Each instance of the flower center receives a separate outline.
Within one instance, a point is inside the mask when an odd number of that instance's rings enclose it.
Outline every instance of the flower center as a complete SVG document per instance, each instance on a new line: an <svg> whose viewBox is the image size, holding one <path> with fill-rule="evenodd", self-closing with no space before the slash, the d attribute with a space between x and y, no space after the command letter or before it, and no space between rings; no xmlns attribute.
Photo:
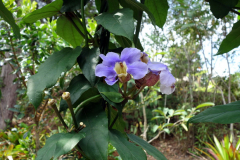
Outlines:
<svg viewBox="0 0 240 160"><path fill-rule="evenodd" d="M141 52L141 56L140 60L145 63L147 64L149 60L148 56L146 55L148 54L142 53Z"/></svg>
<svg viewBox="0 0 240 160"><path fill-rule="evenodd" d="M127 76L127 66L125 62L116 62L115 65L114 69L116 73L117 73L119 78L123 77L123 78Z"/></svg>

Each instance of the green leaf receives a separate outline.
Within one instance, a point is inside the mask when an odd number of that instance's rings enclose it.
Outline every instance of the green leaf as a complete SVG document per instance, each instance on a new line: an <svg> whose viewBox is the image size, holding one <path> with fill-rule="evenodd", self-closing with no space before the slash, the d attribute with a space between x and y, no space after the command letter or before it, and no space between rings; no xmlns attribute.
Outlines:
<svg viewBox="0 0 240 160"><path fill-rule="evenodd" d="M227 0L229 1L223 0L208 0L208 1L210 4L210 9L215 17L218 18L222 18L226 16L232 8L232 6L233 8L236 4L237 6L238 0Z"/></svg>
<svg viewBox="0 0 240 160"><path fill-rule="evenodd" d="M77 121L79 122L83 122L86 126L81 132L82 132L86 133L86 137L79 142L80 146L83 150L86 155L91 159L96 160L107 160L108 150L108 120L105 111L104 111L102 106L95 104L92 103L85 107L76 114Z"/></svg>
<svg viewBox="0 0 240 160"><path fill-rule="evenodd" d="M55 15L60 12L61 6L62 8L63 1L61 0L57 0L53 2L49 4L48 4L40 9L38 9L34 11L33 12L26 15L23 19L24 22L28 23L32 23L40 19L54 16Z"/></svg>
<svg viewBox="0 0 240 160"><path fill-rule="evenodd" d="M84 39L74 26L70 20L66 17L65 16L61 16L57 21L57 26L56 33L65 40L71 44L74 48L78 46L80 46ZM83 33L83 29L78 20L76 17L71 17L73 21L77 26L82 33Z"/></svg>
<svg viewBox="0 0 240 160"><path fill-rule="evenodd" d="M146 7L150 10L153 15L157 26L160 26L158 27L162 28L166 21L168 10L169 8L167 0L146 0L145 3Z"/></svg>
<svg viewBox="0 0 240 160"><path fill-rule="evenodd" d="M153 12L150 12L149 8L145 7L147 6L143 4L138 2L139 1L133 0L124 0L127 4L128 2L128 6L127 6L123 6L128 8L129 5L129 7L135 11L135 10L144 11L147 13L153 24L154 25L156 24L155 19L152 13ZM138 20L139 20L140 17L139 17L137 18L135 19ZM135 13L139 15L139 12L137 12Z"/></svg>
<svg viewBox="0 0 240 160"><path fill-rule="evenodd" d="M119 36L115 35L115 38L117 42L121 45L121 47L125 48L130 47L132 47L132 42L128 39L122 36Z"/></svg>
<svg viewBox="0 0 240 160"><path fill-rule="evenodd" d="M112 127L112 129L115 129L123 133L125 133L126 122L124 120L122 116L118 116L118 117L113 126ZM110 108L110 112L111 112L110 114L111 118L111 122L110 121L109 127L110 125L111 124L112 124L113 121L116 116L117 116L118 112L111 107Z"/></svg>
<svg viewBox="0 0 240 160"><path fill-rule="evenodd" d="M98 90L104 99L105 100L111 105L117 108L119 112L119 116L122 116L122 111L123 107L122 107L121 103L115 103L109 99L103 94L100 92L118 92L118 86L119 85L115 84L111 86L110 86L105 83L98 83L97 87L98 89Z"/></svg>
<svg viewBox="0 0 240 160"><path fill-rule="evenodd" d="M74 77L70 83L69 87L67 89L68 92L70 92L71 97L71 101L74 108L75 107L84 99L81 100L81 97L84 93L85 92L91 88L91 85L90 84L84 76L85 75L79 74L78 76Z"/></svg>
<svg viewBox="0 0 240 160"><path fill-rule="evenodd" d="M135 144L128 141L126 136L122 133L116 130L109 130L109 140L112 145L117 149L117 151L123 160L145 160L147 159L146 155L142 149L138 146L135 145Z"/></svg>
<svg viewBox="0 0 240 160"><path fill-rule="evenodd" d="M60 133L52 135L50 138L47 139L45 146L38 151L36 160L50 160L53 156L53 159L57 159L59 156L67 153L73 149L81 139L85 137L85 133Z"/></svg>
<svg viewBox="0 0 240 160"><path fill-rule="evenodd" d="M98 79L95 75L95 70L97 63L98 65L100 52L99 48L93 48L91 49L87 48L83 48L81 55L79 56L77 61L83 73L86 78L90 83L93 87Z"/></svg>
<svg viewBox="0 0 240 160"><path fill-rule="evenodd" d="M16 24L12 14L4 5L2 1L3 0L0 0L0 17L1 17L12 27L14 34L16 38L20 38L20 30L18 26Z"/></svg>
<svg viewBox="0 0 240 160"><path fill-rule="evenodd" d="M211 102L205 102L207 103L203 103L197 106L196 109L208 106L214 106L215 104Z"/></svg>
<svg viewBox="0 0 240 160"><path fill-rule="evenodd" d="M40 66L38 70L38 73L30 77L27 83L27 94L31 103L33 104L36 109L40 104L43 98L42 93L43 95L43 90L46 88L52 87L57 81L62 72L65 72L72 68L72 67L75 63L77 58L81 52L81 47L77 47L76 49L69 48L65 48L60 51L56 52L55 52L42 64Z"/></svg>
<svg viewBox="0 0 240 160"><path fill-rule="evenodd" d="M217 55L220 55L226 53L239 46L240 44L240 21L237 22L233 25L232 30L226 37L222 42L219 49L217 53Z"/></svg>
<svg viewBox="0 0 240 160"><path fill-rule="evenodd" d="M109 99L113 102L116 103L121 103L124 99L120 93L114 92L101 92L99 93L103 94Z"/></svg>
<svg viewBox="0 0 240 160"><path fill-rule="evenodd" d="M100 24L110 32L116 35L123 36L127 38L133 42L134 28L133 11L127 8L123 8L125 9L120 9L118 10L114 13L103 13L95 18L98 24Z"/></svg>
<svg viewBox="0 0 240 160"><path fill-rule="evenodd" d="M154 157L159 160L167 160L165 156L158 150L156 148L145 141L137 136L132 134L131 134L126 135L128 136L130 140L142 147L143 149L147 151L148 154L153 156Z"/></svg>
<svg viewBox="0 0 240 160"><path fill-rule="evenodd" d="M118 0L108 0L108 12L111 13L112 13L119 9L119 4Z"/></svg>
<svg viewBox="0 0 240 160"><path fill-rule="evenodd" d="M63 0L63 4L61 10L61 12L69 12L74 11L80 9L81 9L81 0ZM90 0L84 0L84 5L86 5L89 1Z"/></svg>
<svg viewBox="0 0 240 160"><path fill-rule="evenodd" d="M134 19L139 20L140 16L140 12L141 10L136 7L132 5L128 5L130 4L125 0L118 0L120 4L123 8L128 8L132 10L133 10L133 15Z"/></svg>
<svg viewBox="0 0 240 160"><path fill-rule="evenodd" d="M237 102L230 103L226 105L220 105L212 107L207 109L195 116L189 119L190 120L186 123L192 123L207 122L211 122L223 124L228 124L233 123L240 122L240 101L235 101Z"/></svg>

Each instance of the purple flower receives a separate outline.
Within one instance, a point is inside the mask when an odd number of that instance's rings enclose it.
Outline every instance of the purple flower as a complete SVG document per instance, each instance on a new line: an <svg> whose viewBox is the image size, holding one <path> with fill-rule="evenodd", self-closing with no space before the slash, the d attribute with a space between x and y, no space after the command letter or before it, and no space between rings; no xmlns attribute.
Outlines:
<svg viewBox="0 0 240 160"><path fill-rule="evenodd" d="M170 70L164 70L166 71L162 71L160 74L160 89L163 94L167 94L168 95L174 92L175 88L176 79L174 77L169 71Z"/></svg>
<svg viewBox="0 0 240 160"><path fill-rule="evenodd" d="M160 80L161 86L160 84L160 89L163 94L171 94L175 89L175 84L176 80L170 72L165 64L158 62L151 62L148 57L148 55L144 52L143 52L141 57L140 60L148 65L148 68L149 72L145 77L140 80L135 81L136 83L137 88L139 88L143 85L148 86L152 86L156 84L159 79L159 75L160 76Z"/></svg>
<svg viewBox="0 0 240 160"><path fill-rule="evenodd" d="M132 75L134 79L140 79L144 77L147 73L148 69L147 64L144 63L138 60L141 58L141 51L135 48L125 48L121 53L121 54L120 58L117 53L111 52L107 53L107 55L100 54L101 59L104 61L96 66L95 75L99 77L106 77L105 80L108 85L112 85L114 84L119 80L124 83L130 79L130 74Z"/></svg>

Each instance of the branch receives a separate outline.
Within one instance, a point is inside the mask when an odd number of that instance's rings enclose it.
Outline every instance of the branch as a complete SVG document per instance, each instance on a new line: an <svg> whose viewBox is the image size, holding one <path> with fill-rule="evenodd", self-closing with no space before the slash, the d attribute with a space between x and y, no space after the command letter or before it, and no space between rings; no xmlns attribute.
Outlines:
<svg viewBox="0 0 240 160"><path fill-rule="evenodd" d="M237 11L233 9L230 10L230 11L239 15L240 15L240 13Z"/></svg>

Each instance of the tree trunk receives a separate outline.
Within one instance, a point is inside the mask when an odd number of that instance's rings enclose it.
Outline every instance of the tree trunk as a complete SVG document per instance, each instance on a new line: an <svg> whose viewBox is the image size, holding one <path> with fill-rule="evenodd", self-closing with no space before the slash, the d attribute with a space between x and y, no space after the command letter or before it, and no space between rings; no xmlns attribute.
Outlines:
<svg viewBox="0 0 240 160"><path fill-rule="evenodd" d="M18 77L14 74L12 74L13 71L10 65L10 64L6 63L2 68L2 72L1 75L2 83L1 90L2 96L0 102L0 129L5 129L6 127L6 125L5 120L9 120L11 121L13 117L13 112L7 109L12 108L16 104L17 96L16 89L17 91L17 84L15 84L14 85L13 80ZM6 57L10 57L8 53L5 53Z"/></svg>

